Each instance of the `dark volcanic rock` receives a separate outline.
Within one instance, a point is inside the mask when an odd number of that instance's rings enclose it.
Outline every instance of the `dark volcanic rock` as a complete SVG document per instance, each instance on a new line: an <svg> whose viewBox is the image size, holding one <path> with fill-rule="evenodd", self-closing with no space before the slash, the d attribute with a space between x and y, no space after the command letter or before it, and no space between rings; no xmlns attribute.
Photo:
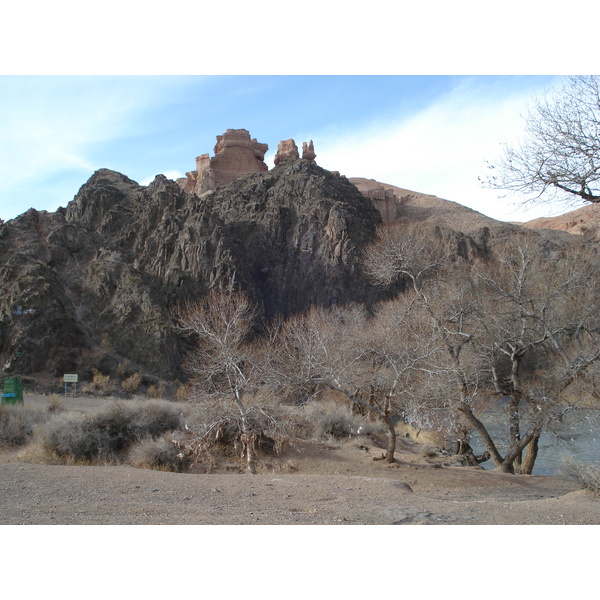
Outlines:
<svg viewBox="0 0 600 600"><path fill-rule="evenodd" d="M157 378L172 380L182 377L180 366L186 342L177 338L169 324L170 311L182 300L198 297L220 282L233 281L258 303L266 320L277 314L288 315L310 306L369 300L369 291L357 260L361 247L374 238L380 215L347 179L320 168L311 161L286 160L269 172L246 175L201 197L185 192L174 182L160 175L146 188L122 175L105 169L96 172L67 207L51 214L32 210L0 226L0 277L3 285L0 301L0 364L6 373L22 374L79 372L83 377L96 367L109 374L128 359L130 367Z"/></svg>
<svg viewBox="0 0 600 600"><path fill-rule="evenodd" d="M268 172L250 173L200 196L186 192L176 183L160 175L146 188L120 174L103 168L95 173L66 208L53 213L31 210L0 226L0 366L5 374L61 377L65 373L78 373L85 382L96 368L106 374L118 373L120 381L137 370L144 374L144 385L185 378L180 366L190 342L177 336L171 326L171 315L181 301L198 298L217 285L229 283L247 292L259 307L263 324L276 315L288 316L313 305L329 306L353 301L371 303L403 288L382 291L368 285L359 258L363 247L374 239L382 219L379 210L346 178L318 167L314 161L288 158ZM388 225L417 224L442 239L449 260L460 266L491 257L495 248L518 234L551 258L555 249L585 243L598 250L597 243L560 231L532 230L490 219L459 205L438 198L395 188L382 194L395 205L383 213ZM382 183L354 180L366 192Z"/></svg>

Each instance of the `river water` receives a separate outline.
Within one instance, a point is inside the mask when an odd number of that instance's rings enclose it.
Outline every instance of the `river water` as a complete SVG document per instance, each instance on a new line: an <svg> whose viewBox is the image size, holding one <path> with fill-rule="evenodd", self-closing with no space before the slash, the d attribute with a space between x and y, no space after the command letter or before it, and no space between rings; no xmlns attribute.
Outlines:
<svg viewBox="0 0 600 600"><path fill-rule="evenodd" d="M552 424L552 431L545 431L540 439L538 455L533 470L533 475L561 475L561 465L565 459L571 457L578 463L600 465L600 409L576 409L564 416L562 422L556 422ZM495 440L502 439L503 433L507 428L507 418L503 408L499 407L493 410L489 410L480 415L480 419L488 429L499 448L500 453L504 456L507 448L507 443L499 443ZM471 439L470 443L476 454L482 454L485 448L478 435L474 433ZM485 469L494 469L493 461L489 460L480 465Z"/></svg>

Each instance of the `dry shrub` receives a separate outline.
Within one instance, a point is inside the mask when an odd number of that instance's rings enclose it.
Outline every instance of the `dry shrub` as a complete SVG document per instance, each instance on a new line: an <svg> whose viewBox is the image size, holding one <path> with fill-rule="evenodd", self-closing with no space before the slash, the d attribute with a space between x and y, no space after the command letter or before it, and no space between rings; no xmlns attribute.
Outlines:
<svg viewBox="0 0 600 600"><path fill-rule="evenodd" d="M51 462L58 460L67 464L80 463L95 463L118 462L122 460L131 445L145 438L155 438L165 433L182 427L183 421L180 407L168 402L149 401L123 403L115 402L99 413L81 415L65 414L58 415L36 430L35 441Z"/></svg>
<svg viewBox="0 0 600 600"><path fill-rule="evenodd" d="M130 373L132 369L129 360L125 359L123 362L119 362L116 371L116 375L121 379L126 377L128 373Z"/></svg>
<svg viewBox="0 0 600 600"><path fill-rule="evenodd" d="M255 454L272 455L281 453L292 440L288 430L290 423L283 411L274 405L264 406L256 404L249 404L246 414L248 437L244 437L240 413L229 402L196 397L188 422L188 434L178 444L192 466L202 463L205 470L210 471L222 459L240 460L244 457L246 445L250 444Z"/></svg>
<svg viewBox="0 0 600 600"><path fill-rule="evenodd" d="M137 443L132 446L129 456L129 464L138 468L146 468L164 471L177 472L181 472L189 466L190 461L181 447L180 439L174 437L173 433L168 433L158 438L146 438Z"/></svg>
<svg viewBox="0 0 600 600"><path fill-rule="evenodd" d="M110 376L102 374L98 369L93 369L92 380L89 384L82 386L82 393L99 393L103 395L108 395L110 392Z"/></svg>
<svg viewBox="0 0 600 600"><path fill-rule="evenodd" d="M189 400L192 395L193 391L191 386L187 385L180 385L177 390L175 395L178 401L183 401Z"/></svg>
<svg viewBox="0 0 600 600"><path fill-rule="evenodd" d="M109 388L110 376L102 374L99 370L95 369L93 375L92 382L92 386L99 391L108 392Z"/></svg>
<svg viewBox="0 0 600 600"><path fill-rule="evenodd" d="M0 405L0 445L7 446L22 446L29 442L33 434L36 427L41 423L49 419L49 415L46 411L33 409L22 405Z"/></svg>
<svg viewBox="0 0 600 600"><path fill-rule="evenodd" d="M55 413L65 411L66 409L56 394L52 394L48 402L46 409L49 413Z"/></svg>
<svg viewBox="0 0 600 600"><path fill-rule="evenodd" d="M157 385L150 385L147 390L146 395L151 398L163 398L166 393L166 387L164 383L165 382L161 382Z"/></svg>
<svg viewBox="0 0 600 600"><path fill-rule="evenodd" d="M308 424L307 429L314 438L322 440L340 439L357 435L378 435L386 432L384 425L378 422L374 422L362 416L353 413L350 406L333 401L315 401L304 406L305 418Z"/></svg>
<svg viewBox="0 0 600 600"><path fill-rule="evenodd" d="M600 465L593 465L588 463L584 463L576 461L573 456L563 458L560 467L560 471L562 475L578 483L583 488L591 491L600 496Z"/></svg>
<svg viewBox="0 0 600 600"><path fill-rule="evenodd" d="M95 458L100 458L105 453L109 443L105 434L100 429L96 428L89 422L90 418L83 416L68 413L57 416L37 430L33 445L39 447L40 451L37 454L42 462L48 462L53 464L60 463L68 464L90 462ZM44 455L48 460L42 460Z"/></svg>
<svg viewBox="0 0 600 600"><path fill-rule="evenodd" d="M121 386L127 393L134 394L138 389L142 381L142 375L140 372L136 372L126 379L122 381Z"/></svg>
<svg viewBox="0 0 600 600"><path fill-rule="evenodd" d="M443 435L439 432L421 429L411 423L399 422L396 426L396 430L399 435L403 437L419 444L423 444L443 448L447 445L446 441Z"/></svg>

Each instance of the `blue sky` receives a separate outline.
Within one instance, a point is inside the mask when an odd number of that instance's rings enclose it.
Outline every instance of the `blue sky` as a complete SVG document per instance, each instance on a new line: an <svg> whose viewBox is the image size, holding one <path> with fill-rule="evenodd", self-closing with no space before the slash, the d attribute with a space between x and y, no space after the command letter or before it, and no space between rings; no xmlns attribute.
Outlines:
<svg viewBox="0 0 600 600"><path fill-rule="evenodd" d="M213 152L216 136L229 128L247 128L254 137L270 146L265 159L270 167L279 141L293 137L300 147L302 141L314 140L318 164L351 177L365 177L459 202L494 218L505 220L529 219L551 212L547 207L525 212L511 204L517 199L498 200L499 192L482 189L477 177L486 173L485 161L499 158L502 143L517 139L524 125L521 116L534 96L561 82L560 76L343 76L339 75L179 76L0 76L0 217L8 220L30 208L52 211L67 204L96 169L107 167L120 172L145 185L159 173L175 178L194 168L196 155Z"/></svg>
<svg viewBox="0 0 600 600"><path fill-rule="evenodd" d="M536 1L505 0L500 9L469 0L394 5L378 0L349 6L305 0L298 6L267 0L257 5L233 1L225 5L171 0L168 9L140 11L138 2L106 0L100 9L67 0L51 3L34 0L11 4L3 9L5 27L0 42L0 218L11 219L32 207L52 211L67 204L97 168L112 168L145 185L159 172L174 178L194 168L196 155L213 152L215 137L229 128L244 128L270 148L265 159L270 166L279 140L314 141L318 164L351 177L365 177L458 202L497 219L526 220L563 211L564 207L539 207L525 212L495 191L482 189L477 177L486 173L485 162L499 159L502 144L514 142L523 130L522 116L535 95L562 83L557 73L592 73L596 65L593 35L572 44L559 44L545 33L556 25L555 16ZM570 12L590 11L584 0L571 0Z"/></svg>

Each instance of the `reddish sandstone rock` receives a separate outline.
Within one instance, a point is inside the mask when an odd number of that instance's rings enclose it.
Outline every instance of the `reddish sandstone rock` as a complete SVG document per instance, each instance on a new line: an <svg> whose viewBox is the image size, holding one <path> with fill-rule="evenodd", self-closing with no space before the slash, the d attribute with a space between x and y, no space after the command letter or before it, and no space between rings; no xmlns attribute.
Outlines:
<svg viewBox="0 0 600 600"><path fill-rule="evenodd" d="M277 152L274 158L274 164L278 165L281 161L289 159L299 159L299 152L295 142L292 138L287 140L284 140L279 143Z"/></svg>
<svg viewBox="0 0 600 600"><path fill-rule="evenodd" d="M596 204L589 204L565 214L553 217L541 217L522 224L526 227L533 229L548 229L561 230L573 234L582 235L593 240L600 241L600 205Z"/></svg>
<svg viewBox="0 0 600 600"><path fill-rule="evenodd" d="M199 194L212 190L219 186L227 184L244 174L266 172L268 168L264 161L264 156L268 148L267 144L257 142L255 138L251 139L248 131L244 129L227 129L223 135L217 136L217 142L214 148L214 158L210 158L209 154L202 154L196 158L196 170L186 173L186 177L176 180L181 188L188 192Z"/></svg>
<svg viewBox="0 0 600 600"><path fill-rule="evenodd" d="M314 161L316 157L314 150L313 140L309 140L311 141L307 145L307 142L303 142L302 146L303 150L302 155L302 159Z"/></svg>

